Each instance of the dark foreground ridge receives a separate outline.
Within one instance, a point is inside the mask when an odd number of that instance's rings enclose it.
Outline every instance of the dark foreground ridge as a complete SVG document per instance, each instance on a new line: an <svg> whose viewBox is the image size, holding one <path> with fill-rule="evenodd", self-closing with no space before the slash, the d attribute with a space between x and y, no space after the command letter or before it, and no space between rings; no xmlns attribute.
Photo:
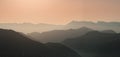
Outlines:
<svg viewBox="0 0 120 57"><path fill-rule="evenodd" d="M82 36L71 39L68 39L63 42L65 44L69 46L79 52L82 57L120 57L120 34L118 33L113 33L109 32L111 33L107 32L109 33L104 32L92 31L93 32L88 32L88 33Z"/></svg>
<svg viewBox="0 0 120 57"><path fill-rule="evenodd" d="M81 57L80 55L71 49L61 44L57 43L51 43L43 44L32 40L20 33L16 32L12 30L8 30L0 29L0 57Z"/></svg>

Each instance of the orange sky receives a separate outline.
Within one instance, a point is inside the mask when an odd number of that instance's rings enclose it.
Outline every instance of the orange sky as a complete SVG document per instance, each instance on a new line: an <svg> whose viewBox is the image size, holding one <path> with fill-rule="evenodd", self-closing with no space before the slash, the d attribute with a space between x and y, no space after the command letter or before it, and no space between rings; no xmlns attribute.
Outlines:
<svg viewBox="0 0 120 57"><path fill-rule="evenodd" d="M89 21L101 21L99 20L104 21L120 21L120 1L118 0L108 0L110 1L106 0L0 0L0 23L22 23L26 22L37 23L42 23L59 24L65 24L73 20L86 21L86 20Z"/></svg>

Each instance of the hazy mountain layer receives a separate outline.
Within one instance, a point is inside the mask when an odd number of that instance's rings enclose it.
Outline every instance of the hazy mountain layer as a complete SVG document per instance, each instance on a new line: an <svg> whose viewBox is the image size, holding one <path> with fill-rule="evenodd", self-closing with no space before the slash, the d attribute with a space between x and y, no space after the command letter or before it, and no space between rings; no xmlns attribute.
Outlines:
<svg viewBox="0 0 120 57"><path fill-rule="evenodd" d="M0 28L9 29L13 29L13 30L25 33L38 32L42 32L54 30L60 30L73 29L77 29L82 27L86 27L91 28L95 30L113 30L117 32L120 32L120 22L109 22L99 21L95 23L95 22L81 21L73 21L65 25L59 25L45 24L42 23L38 24L25 23L21 24L13 23L2 23L0 24Z"/></svg>
<svg viewBox="0 0 120 57"><path fill-rule="evenodd" d="M61 25L57 25L45 24L39 23L41 24L37 24L25 23L21 24L13 23L1 23L0 26L0 28L6 29L10 29L21 32L25 33L38 32L43 32L57 29L61 29Z"/></svg>
<svg viewBox="0 0 120 57"><path fill-rule="evenodd" d="M66 28L73 28L74 29L79 28L85 26L83 27L87 27L95 30L112 30L116 32L120 32L120 22L109 22L99 21L95 23L96 22L85 21L81 22L83 21L73 21L69 23L66 25Z"/></svg>
<svg viewBox="0 0 120 57"><path fill-rule="evenodd" d="M28 37L29 35L32 39L42 42L60 42L66 40L64 39L72 38L84 35L85 34L88 32L92 31L94 30L84 27L83 27L79 29L75 29L61 30L55 30L41 33L38 33L36 32L28 34Z"/></svg>

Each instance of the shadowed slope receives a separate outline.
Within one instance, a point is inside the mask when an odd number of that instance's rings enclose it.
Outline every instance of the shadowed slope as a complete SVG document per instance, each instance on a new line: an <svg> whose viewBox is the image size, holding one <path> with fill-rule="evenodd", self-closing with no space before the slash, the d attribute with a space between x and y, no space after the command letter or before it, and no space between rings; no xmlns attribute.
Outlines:
<svg viewBox="0 0 120 57"><path fill-rule="evenodd" d="M17 32L10 30L6 30L0 29L0 56L3 57L74 57L72 56L76 57L80 57L78 54L69 48L65 46L60 44L56 45L54 44L51 45L47 44L43 44L32 40L28 38ZM59 45L60 45L64 48L59 47ZM57 49L56 51L52 49ZM57 55L59 54L62 56ZM51 46L55 45L54 46L54 47ZM63 50L62 51L62 52L59 51ZM67 54L66 55L66 56L63 55ZM65 51L67 52L64 52Z"/></svg>
<svg viewBox="0 0 120 57"><path fill-rule="evenodd" d="M84 35L84 36L73 38L75 39L68 39L63 42L65 44L71 47L72 48L73 48L81 54L81 56L88 57L92 56L93 57L120 57L119 53L120 55L120 34L114 33L106 33L95 31L92 32L90 32Z"/></svg>

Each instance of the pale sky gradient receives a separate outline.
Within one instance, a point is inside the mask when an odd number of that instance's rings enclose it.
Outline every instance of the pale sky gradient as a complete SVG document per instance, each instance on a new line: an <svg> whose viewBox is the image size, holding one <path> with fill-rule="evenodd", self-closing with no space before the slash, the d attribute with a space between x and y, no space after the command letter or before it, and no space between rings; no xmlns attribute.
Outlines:
<svg viewBox="0 0 120 57"><path fill-rule="evenodd" d="M120 21L120 0L0 0L0 23L27 23L25 22L30 23L28 22L33 23L42 23L59 24L65 24L73 20L86 21Z"/></svg>

